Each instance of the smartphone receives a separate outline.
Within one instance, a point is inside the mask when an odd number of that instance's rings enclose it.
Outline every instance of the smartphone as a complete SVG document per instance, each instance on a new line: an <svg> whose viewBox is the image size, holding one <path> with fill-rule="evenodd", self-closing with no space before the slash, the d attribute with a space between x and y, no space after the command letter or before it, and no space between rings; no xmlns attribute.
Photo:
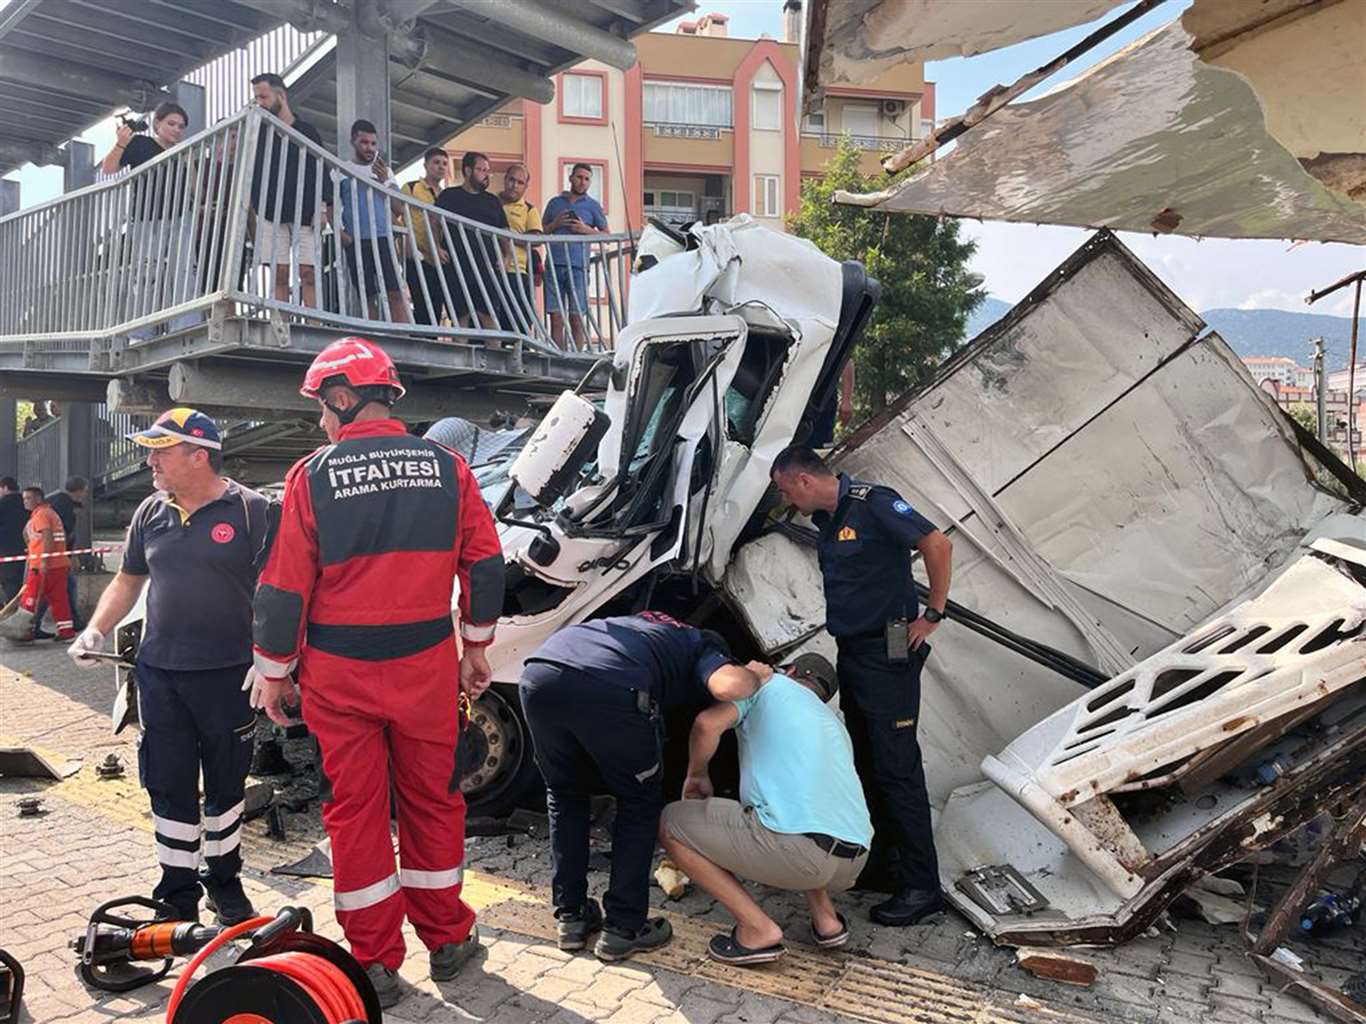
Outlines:
<svg viewBox="0 0 1366 1024"><path fill-rule="evenodd" d="M572 210L566 211L566 218L569 220L576 221L580 220L579 216Z"/></svg>
<svg viewBox="0 0 1366 1024"><path fill-rule="evenodd" d="M887 657L890 662L899 663L908 661L910 656L909 645L909 620L902 617L889 620L885 624Z"/></svg>

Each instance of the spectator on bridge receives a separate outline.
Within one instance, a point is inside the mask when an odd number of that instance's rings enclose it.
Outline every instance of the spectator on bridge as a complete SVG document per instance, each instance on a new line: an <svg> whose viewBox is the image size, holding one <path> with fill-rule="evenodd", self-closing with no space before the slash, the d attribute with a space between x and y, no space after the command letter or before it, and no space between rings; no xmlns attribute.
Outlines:
<svg viewBox="0 0 1366 1024"><path fill-rule="evenodd" d="M521 320L532 321L538 319L536 296L541 272L539 251L525 243L513 243L513 258L507 266L513 291L520 315L503 318L503 328L512 331L524 331ZM504 187L499 196L510 230L526 234L539 234L544 231L539 210L524 198L530 182L530 173L526 164L518 162L509 165L504 174Z"/></svg>
<svg viewBox="0 0 1366 1024"><path fill-rule="evenodd" d="M501 247L504 257L511 257L511 247L508 242L469 226L462 231L456 222L446 224L454 250L455 278L450 289L454 311L461 325L469 327L479 326L491 330L499 329L496 311L501 309L503 296L497 281ZM508 228L507 218L497 196L489 192L490 164L486 154L471 151L464 154L461 165L462 184L444 189L436 203L442 209L476 223L504 229ZM496 339L484 339L488 348L501 348L501 342Z"/></svg>
<svg viewBox="0 0 1366 1024"><path fill-rule="evenodd" d="M0 477L0 558L10 558L23 555L25 550L24 527L28 518L17 480L11 476ZM24 561L0 561L0 591L3 595L3 604L15 598L24 585Z"/></svg>
<svg viewBox="0 0 1366 1024"><path fill-rule="evenodd" d="M285 139L277 126L263 124L256 152L251 197L257 216L255 246L259 265L272 268L275 300L292 302L291 263L297 261L302 305L316 307L316 279L317 251L313 222L315 216L327 217L319 208L319 182L322 202L330 207L333 196L331 174L322 173L317 158L296 141ZM251 80L255 102L300 135L321 147L321 137L315 126L296 116L290 107L286 85L280 75L264 72Z"/></svg>
<svg viewBox="0 0 1366 1024"><path fill-rule="evenodd" d="M134 273L131 285L124 293L126 318L137 318L195 298L198 279L195 251L194 212L183 208L189 190L185 185L185 163L177 157L138 177L132 188L127 244ZM116 130L116 143L102 160L101 170L107 174L139 167L180 143L188 127L188 115L182 106L168 101L157 106L151 118L152 135L136 133L130 120L121 120ZM174 331L191 327L202 319L198 313L181 314L164 325L142 327L128 333L133 340L143 340L160 331Z"/></svg>
<svg viewBox="0 0 1366 1024"><path fill-rule="evenodd" d="M32 415L24 421L20 434L25 438L31 436L39 429L54 421L57 417L50 407L51 403L41 400L37 400L32 402Z"/></svg>
<svg viewBox="0 0 1366 1024"><path fill-rule="evenodd" d="M410 207L410 245L405 270L412 301L415 322L425 324L439 323L448 311L442 289L443 271L449 268L452 256L439 240L441 220ZM423 203L435 205L449 177L450 156L442 147L432 147L425 152L423 160L424 176L403 186L402 191Z"/></svg>
<svg viewBox="0 0 1366 1024"><path fill-rule="evenodd" d="M585 315L587 311L587 271L590 243L553 243L549 247L551 279L546 286L546 307L549 312L552 338L562 348L566 347L564 325L565 311L569 314L574 347L581 351L589 347ZM550 200L544 212L545 232L552 234L595 235L608 233L608 222L602 206L589 194L594 170L587 163L575 163L571 169L570 188Z"/></svg>
<svg viewBox="0 0 1366 1024"><path fill-rule="evenodd" d="M367 304L368 317L373 320L382 319L379 295L382 286L387 297L388 319L395 322L411 323L394 253L389 208L392 202L394 212L402 214L402 205L385 192L397 192L398 186L380 152L376 127L370 120L358 119L352 124L350 136L354 159L347 165L352 174L341 174L337 192L340 205L340 237L353 284L360 290Z"/></svg>
<svg viewBox="0 0 1366 1024"><path fill-rule="evenodd" d="M71 476L66 480L64 488L47 496L46 502L58 515L64 531L68 550L74 550L82 546L77 538L77 509L83 508L88 491L88 481L82 476ZM66 577L66 587L73 625L76 630L82 630L84 626L77 604L76 565L72 559ZM52 635L41 631L41 625L49 604L45 597L40 601L34 617L34 639L52 639Z"/></svg>

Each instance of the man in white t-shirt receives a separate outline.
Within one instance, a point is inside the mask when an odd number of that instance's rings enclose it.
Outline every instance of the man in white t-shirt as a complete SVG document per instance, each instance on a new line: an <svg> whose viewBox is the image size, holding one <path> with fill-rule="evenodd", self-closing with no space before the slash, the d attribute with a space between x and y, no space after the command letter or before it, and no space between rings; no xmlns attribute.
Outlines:
<svg viewBox="0 0 1366 1024"><path fill-rule="evenodd" d="M713 704L696 716L690 737L688 775L681 799L664 808L659 831L660 842L678 867L734 915L736 928L711 940L708 955L720 962L743 967L771 962L784 955L783 932L746 891L740 878L805 894L811 915L810 938L820 948L835 948L849 941L847 921L835 908L828 893L850 889L867 859L873 831L846 730L826 703L837 687L833 665L817 654L805 654L778 671L755 661L746 666L766 682L750 698ZM714 797L707 768L724 732L737 731L740 762L740 801Z"/></svg>
<svg viewBox="0 0 1366 1024"><path fill-rule="evenodd" d="M340 224L340 238L353 285L358 289L370 319L398 322L411 322L391 236L390 203L396 213L402 213L400 204L385 193L398 191L396 181L379 152L377 130L372 122L359 118L353 123L350 136L355 159L347 165L356 177L342 175L337 192L340 214L334 221ZM384 303L379 299L382 290L385 296Z"/></svg>

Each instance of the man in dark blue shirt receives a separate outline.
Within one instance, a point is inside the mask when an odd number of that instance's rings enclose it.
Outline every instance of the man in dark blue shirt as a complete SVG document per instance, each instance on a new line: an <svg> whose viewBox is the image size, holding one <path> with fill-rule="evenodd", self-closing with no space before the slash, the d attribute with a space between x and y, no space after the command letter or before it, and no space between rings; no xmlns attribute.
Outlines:
<svg viewBox="0 0 1366 1024"><path fill-rule="evenodd" d="M144 631L135 670L142 737L139 749L140 780L149 793L161 878L152 895L175 910L175 919L197 921L202 883L220 924L234 924L255 915L240 882L240 833L246 777L252 756L256 717L241 686L252 660L252 597L269 532L266 498L222 476L221 437L212 419L193 409L177 407L129 439L146 448L156 490L133 514L121 570L107 587L88 626L68 650L83 669L100 664L86 654L99 650L148 585ZM203 815L200 810L200 771L203 775Z"/></svg>
<svg viewBox="0 0 1366 1024"><path fill-rule="evenodd" d="M942 619L950 582L952 545L946 537L890 488L858 482L843 474L836 476L812 449L793 445L777 455L771 477L790 505L810 516L819 531L818 554L824 586L828 632L837 640L841 709L849 732L875 831L866 887L889 888L893 898L871 908L870 917L877 923L895 926L915 924L943 910L922 757L916 734L920 710L920 672L929 649L925 641ZM912 551L922 555L930 582L927 606L921 614L911 575Z"/></svg>
<svg viewBox="0 0 1366 1024"><path fill-rule="evenodd" d="M561 950L583 949L591 932L604 928L594 950L601 960L614 961L666 944L672 931L665 917L647 919L649 875L661 810L664 804L661 715L671 711L700 710L715 700L739 700L751 696L761 684L758 676L733 661L720 638L654 611L638 615L608 618L566 627L551 636L527 661L519 688L534 744L536 761L545 779L554 871L552 893ZM616 799L610 882L604 900L605 914L588 894L589 800L598 777Z"/></svg>

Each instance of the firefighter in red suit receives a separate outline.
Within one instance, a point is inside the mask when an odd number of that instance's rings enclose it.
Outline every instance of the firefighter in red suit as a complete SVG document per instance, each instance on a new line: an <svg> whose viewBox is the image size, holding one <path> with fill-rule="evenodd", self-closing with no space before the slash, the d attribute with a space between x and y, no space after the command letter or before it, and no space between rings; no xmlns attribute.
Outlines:
<svg viewBox="0 0 1366 1024"><path fill-rule="evenodd" d="M254 599L254 665L246 680L255 706L282 722L281 702L294 696L290 673L297 666L304 721L318 739L333 799L323 805L323 820L332 843L336 917L386 1007L402 998L396 973L406 952L400 928L405 914L430 952L432 978L448 981L479 947L474 912L461 898L465 808L456 773L458 689L477 699L492 677L485 653L502 608L504 563L493 519L464 460L441 445L410 435L388 407L405 393L390 356L368 339L350 337L327 346L310 365L301 393L320 402L322 426L330 442L292 467L286 479L281 525ZM390 784L397 806L400 855L396 871L390 833ZM463 657L458 657L452 618L459 619ZM458 611L451 603L458 579Z"/></svg>

